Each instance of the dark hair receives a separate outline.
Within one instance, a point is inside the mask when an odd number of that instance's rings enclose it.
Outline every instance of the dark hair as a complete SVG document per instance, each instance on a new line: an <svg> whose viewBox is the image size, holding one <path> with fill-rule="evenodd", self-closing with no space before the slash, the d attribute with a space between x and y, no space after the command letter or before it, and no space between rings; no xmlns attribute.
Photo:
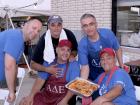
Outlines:
<svg viewBox="0 0 140 105"><path fill-rule="evenodd" d="M95 16L89 13L86 13L82 15L80 19L80 21L83 19L91 17L92 18L96 19Z"/></svg>
<svg viewBox="0 0 140 105"><path fill-rule="evenodd" d="M42 24L43 22L43 20L39 17L34 17L36 16L30 18L26 21L29 22L27 21L37 20L41 22Z"/></svg>

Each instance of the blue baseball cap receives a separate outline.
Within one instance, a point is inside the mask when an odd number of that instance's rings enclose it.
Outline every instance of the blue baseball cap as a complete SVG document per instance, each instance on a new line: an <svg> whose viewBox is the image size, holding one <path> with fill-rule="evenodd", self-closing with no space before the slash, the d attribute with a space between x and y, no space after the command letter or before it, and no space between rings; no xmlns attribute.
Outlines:
<svg viewBox="0 0 140 105"><path fill-rule="evenodd" d="M48 24L57 23L63 23L63 22L62 18L58 15L53 15L49 17L48 20Z"/></svg>

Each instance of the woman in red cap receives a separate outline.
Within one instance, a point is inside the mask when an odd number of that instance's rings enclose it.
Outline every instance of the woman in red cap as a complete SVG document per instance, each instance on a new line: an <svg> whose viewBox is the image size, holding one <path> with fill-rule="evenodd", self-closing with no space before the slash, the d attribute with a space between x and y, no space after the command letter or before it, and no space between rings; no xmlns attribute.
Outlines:
<svg viewBox="0 0 140 105"><path fill-rule="evenodd" d="M99 76L96 81L98 81L98 83L100 86L99 91L99 95L101 95L90 104L91 105L137 105L136 100L135 91L134 86L130 77L126 71L121 68L120 69L117 65L116 67L116 58L114 50L111 48L105 48L102 50L101 51L99 55L100 57L100 62L105 72L100 75Z"/></svg>

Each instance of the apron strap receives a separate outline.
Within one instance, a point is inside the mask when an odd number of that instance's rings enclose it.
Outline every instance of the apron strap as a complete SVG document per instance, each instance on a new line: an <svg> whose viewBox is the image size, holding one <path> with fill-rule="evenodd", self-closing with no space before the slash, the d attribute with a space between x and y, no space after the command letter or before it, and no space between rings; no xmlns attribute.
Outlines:
<svg viewBox="0 0 140 105"><path fill-rule="evenodd" d="M67 62L66 65L66 69L64 74L64 78L66 81L66 76L68 69L69 66L69 62Z"/></svg>
<svg viewBox="0 0 140 105"><path fill-rule="evenodd" d="M109 76L106 82L106 85L107 87L115 71L118 70L119 67L118 66L114 66L116 67L112 67L114 68L110 71ZM102 73L99 79L98 84L100 85L104 78L106 74L105 73L104 71L103 75Z"/></svg>

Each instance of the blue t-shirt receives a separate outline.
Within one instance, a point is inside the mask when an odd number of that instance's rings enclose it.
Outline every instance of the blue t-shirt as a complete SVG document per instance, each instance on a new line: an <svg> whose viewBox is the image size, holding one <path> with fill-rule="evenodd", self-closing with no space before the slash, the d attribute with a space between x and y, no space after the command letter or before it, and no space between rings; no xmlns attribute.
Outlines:
<svg viewBox="0 0 140 105"><path fill-rule="evenodd" d="M72 61L74 62L69 62L69 64L66 76L66 81L69 82L72 80L76 79L75 78L80 76L80 67L77 61ZM38 73L38 77L40 77L42 79L47 80L48 78L51 74L47 73L48 72L43 72L39 71ZM66 64L58 64L57 67L60 68L64 68L62 69L66 70ZM45 61L43 65L46 67L50 66L51 65L56 64L54 63L49 64L46 62ZM64 72L66 71L63 71L62 78L64 76Z"/></svg>
<svg viewBox="0 0 140 105"><path fill-rule="evenodd" d="M98 77L98 75L102 73L103 71L103 70L100 65L100 60L99 55L100 51L104 48L113 48L114 50L118 50L120 46L118 41L114 34L111 30L102 28L101 28L99 29L98 30L99 36L99 40L95 42L91 41L86 35L80 40L78 48L78 59L80 64L83 65L87 65L88 63L90 70L89 79L94 80Z"/></svg>
<svg viewBox="0 0 140 105"><path fill-rule="evenodd" d="M135 91L134 86L130 77L128 74L128 73L125 72L125 70L121 69L118 70L116 70L112 76L111 80L109 82L108 86L106 86L106 82L109 76L109 74L105 76L103 80L100 85L99 91L99 95L101 95L101 96L111 90L114 86L119 84L120 85L124 88L123 89L122 94L113 100L114 105L116 103L118 105L137 105L136 100ZM101 75L97 78L96 82L98 81Z"/></svg>
<svg viewBox="0 0 140 105"><path fill-rule="evenodd" d="M20 29L9 29L11 30L6 30L0 33L0 81L3 80L5 80L5 74L4 59L5 53L6 53L13 57L16 61L18 63L22 54L24 50L24 44L23 35Z"/></svg>

